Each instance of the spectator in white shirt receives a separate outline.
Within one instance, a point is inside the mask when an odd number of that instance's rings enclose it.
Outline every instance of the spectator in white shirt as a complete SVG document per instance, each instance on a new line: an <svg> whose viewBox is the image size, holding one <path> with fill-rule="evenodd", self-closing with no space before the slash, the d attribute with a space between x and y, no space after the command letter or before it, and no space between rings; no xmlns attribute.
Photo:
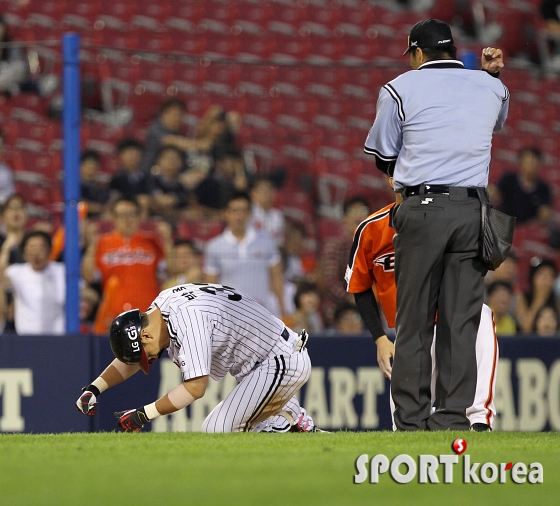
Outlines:
<svg viewBox="0 0 560 506"><path fill-rule="evenodd" d="M252 187L251 192L252 207L251 224L256 230L263 230L269 233L273 238L279 247L283 242L285 222L283 213L278 209L273 208L276 197L276 189L271 179L264 176L255 180Z"/></svg>
<svg viewBox="0 0 560 506"><path fill-rule="evenodd" d="M65 333L65 303L66 293L64 265L56 262L50 262L49 257L52 245L50 236L42 231L33 231L26 234L22 242L22 247L25 264L13 264L6 268L4 276L4 290L11 290L14 297L15 323L16 332L21 335L59 335ZM0 314L4 314L5 300L5 291L0 298Z"/></svg>
<svg viewBox="0 0 560 506"><path fill-rule="evenodd" d="M252 297L276 316L281 317L286 316L283 297L284 285L281 257L277 247L270 235L265 232L256 230L248 225L251 214L251 202L249 196L243 192L237 192L230 198L225 211L225 218L228 226L223 233L209 241L206 246L204 267L203 268L206 282L223 284L237 289Z"/></svg>

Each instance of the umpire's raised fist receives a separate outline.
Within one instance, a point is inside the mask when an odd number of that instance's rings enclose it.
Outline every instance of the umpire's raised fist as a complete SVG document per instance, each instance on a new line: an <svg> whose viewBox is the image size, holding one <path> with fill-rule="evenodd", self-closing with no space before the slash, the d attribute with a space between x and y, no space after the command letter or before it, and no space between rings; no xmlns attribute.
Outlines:
<svg viewBox="0 0 560 506"><path fill-rule="evenodd" d="M97 410L98 404L96 396L92 391L87 390L87 386L83 393L76 402L76 406L77 410L86 415L91 416L95 414Z"/></svg>

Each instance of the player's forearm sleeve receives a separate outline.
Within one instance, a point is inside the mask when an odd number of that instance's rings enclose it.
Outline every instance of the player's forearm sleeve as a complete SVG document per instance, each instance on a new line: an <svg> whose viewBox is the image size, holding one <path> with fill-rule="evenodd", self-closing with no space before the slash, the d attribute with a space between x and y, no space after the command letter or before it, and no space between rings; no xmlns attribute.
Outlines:
<svg viewBox="0 0 560 506"><path fill-rule="evenodd" d="M168 393L168 398L170 402L177 410L182 409L191 404L195 399L191 393L187 390L183 384L180 384Z"/></svg>
<svg viewBox="0 0 560 506"><path fill-rule="evenodd" d="M357 293L354 294L356 305L363 320L375 341L386 333L382 325L378 307L372 290L370 289L363 292Z"/></svg>

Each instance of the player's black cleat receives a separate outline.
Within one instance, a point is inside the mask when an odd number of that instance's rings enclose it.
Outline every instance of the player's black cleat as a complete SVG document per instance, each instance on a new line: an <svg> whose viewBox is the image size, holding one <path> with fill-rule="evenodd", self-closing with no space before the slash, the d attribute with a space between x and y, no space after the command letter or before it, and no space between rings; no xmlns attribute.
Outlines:
<svg viewBox="0 0 560 506"><path fill-rule="evenodd" d="M483 423L475 423L470 427L470 431L481 432L492 432L492 428L488 425Z"/></svg>

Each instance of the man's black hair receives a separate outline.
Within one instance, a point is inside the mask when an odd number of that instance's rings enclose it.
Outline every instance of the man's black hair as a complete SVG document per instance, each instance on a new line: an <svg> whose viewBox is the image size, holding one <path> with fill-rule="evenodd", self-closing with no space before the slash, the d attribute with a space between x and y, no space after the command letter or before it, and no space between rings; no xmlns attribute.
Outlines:
<svg viewBox="0 0 560 506"><path fill-rule="evenodd" d="M304 225L300 222L292 220L294 219L288 219L290 220L286 220L286 229L291 229L299 232L302 236L306 237L307 235L306 229Z"/></svg>
<svg viewBox="0 0 560 506"><path fill-rule="evenodd" d="M246 200L251 208L252 203L251 199L248 193L244 191L236 191L231 194L227 200L226 207L229 206L230 203L235 200Z"/></svg>
<svg viewBox="0 0 560 506"><path fill-rule="evenodd" d="M175 146L169 145L164 145L158 149L156 159L157 161L162 155L162 154L168 151L172 151L176 153L180 158L183 165L184 165L185 161L185 153L181 150Z"/></svg>
<svg viewBox="0 0 560 506"><path fill-rule="evenodd" d="M487 293L487 297L489 297L496 291L501 288L506 289L509 293L513 295L514 291L512 285L505 281L499 280L493 282L488 286Z"/></svg>
<svg viewBox="0 0 560 506"><path fill-rule="evenodd" d="M198 255L202 254L201 250L198 248L194 241L187 239L179 239L174 242L174 247L187 246L194 252Z"/></svg>
<svg viewBox="0 0 560 506"><path fill-rule="evenodd" d="M137 149L141 151L143 150L143 144L137 140L133 138L123 138L117 145L117 153L120 153L119 154L123 151L130 148Z"/></svg>
<svg viewBox="0 0 560 506"><path fill-rule="evenodd" d="M257 185L258 187L259 183L264 182L268 183L274 187L275 189L276 187L275 180L268 175L257 175L253 180L251 185L251 189L254 189Z"/></svg>
<svg viewBox="0 0 560 506"><path fill-rule="evenodd" d="M355 312L356 314L360 315L359 311L356 305L349 303L342 303L336 307L334 314L334 321L339 321L343 314L349 311Z"/></svg>
<svg viewBox="0 0 560 506"><path fill-rule="evenodd" d="M346 215L346 214L350 208L357 204L361 204L367 208L369 211L369 204L367 200L363 197L361 196L356 196L346 200L343 204L343 214Z"/></svg>
<svg viewBox="0 0 560 506"><path fill-rule="evenodd" d="M149 322L149 318L147 313L145 312L140 312L141 325L141 329L145 329L148 326Z"/></svg>
<svg viewBox="0 0 560 506"><path fill-rule="evenodd" d="M444 48L430 47L421 48L423 52L427 59L431 61L435 60L452 59L457 59L457 47L453 45Z"/></svg>
<svg viewBox="0 0 560 506"><path fill-rule="evenodd" d="M26 200L21 194L17 193L13 193L15 194L10 195L5 202L1 207L3 213L11 202L15 200L20 200L25 208L26 203Z"/></svg>
<svg viewBox="0 0 560 506"><path fill-rule="evenodd" d="M296 292L294 296L294 302L296 309L300 309L301 307L300 299L303 294L310 293L314 292L319 294L318 286L314 283L303 281L304 282L298 283L298 287Z"/></svg>
<svg viewBox="0 0 560 506"><path fill-rule="evenodd" d="M554 273L554 276L556 276L558 271L556 265L554 261L550 259L541 259L535 256L531 261L531 265L529 271L529 276L530 290L533 290L532 283L534 278L539 269L546 267L548 267L552 269Z"/></svg>
<svg viewBox="0 0 560 506"><path fill-rule="evenodd" d="M542 160L542 154L541 150L536 147L532 146L534 147L530 147L522 148L518 153L518 159L521 159L524 154L529 153L535 156L538 160Z"/></svg>
<svg viewBox="0 0 560 506"><path fill-rule="evenodd" d="M47 246L49 253L52 248L52 240L50 235L44 231L40 230L34 230L26 233L23 238L21 243L21 247L22 251L25 250L26 245L30 239L37 237L42 238Z"/></svg>
<svg viewBox="0 0 560 506"><path fill-rule="evenodd" d="M167 110L175 107L179 107L180 108L184 111L186 110L186 105L184 101L180 99L176 98L169 98L162 103L160 107L159 112L160 115L167 111Z"/></svg>
<svg viewBox="0 0 560 506"><path fill-rule="evenodd" d="M229 158L240 159L241 155L238 149L231 147L216 149L213 155L214 161L215 163L222 160Z"/></svg>
<svg viewBox="0 0 560 506"><path fill-rule="evenodd" d="M114 212L116 207L119 203L128 203L134 206L137 210L139 212L141 208L139 204L135 199L127 197L119 197L113 204L112 208L112 212Z"/></svg>
<svg viewBox="0 0 560 506"><path fill-rule="evenodd" d="M101 164L101 157L98 152L97 152L93 150L87 150L83 152L82 153L80 159L80 163L84 163L85 161L92 160L99 164Z"/></svg>

